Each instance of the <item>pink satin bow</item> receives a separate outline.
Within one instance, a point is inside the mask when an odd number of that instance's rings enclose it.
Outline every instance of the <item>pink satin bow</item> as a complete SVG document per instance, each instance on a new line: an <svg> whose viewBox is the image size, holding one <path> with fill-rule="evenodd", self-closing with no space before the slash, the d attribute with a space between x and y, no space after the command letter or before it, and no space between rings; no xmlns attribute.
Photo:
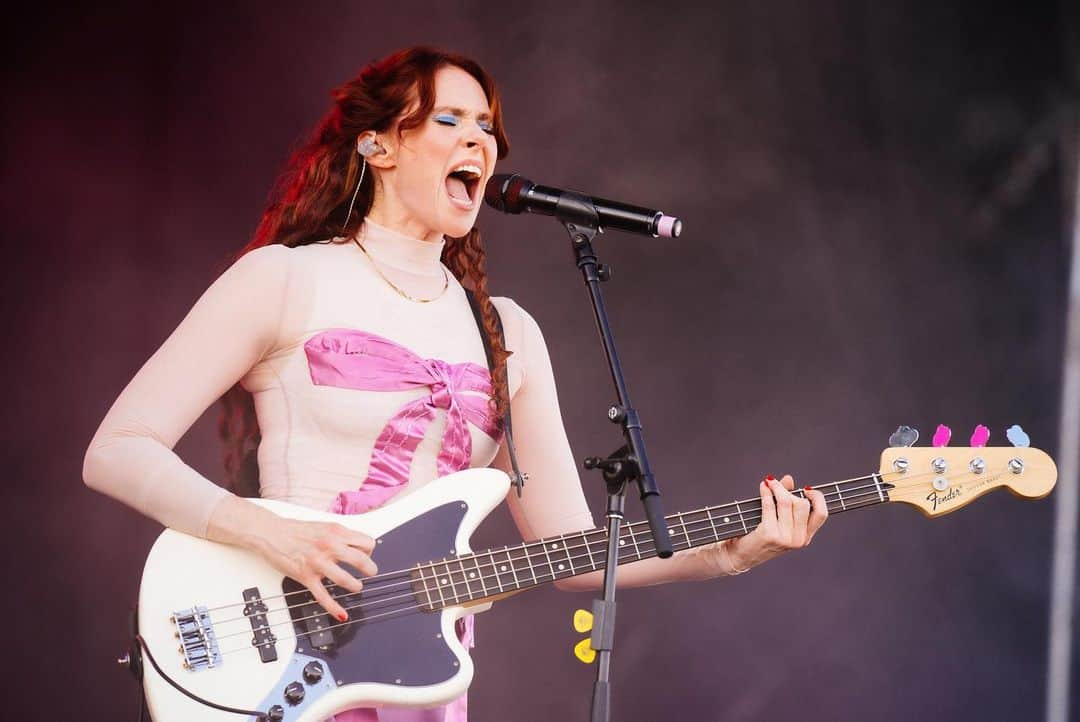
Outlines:
<svg viewBox="0 0 1080 722"><path fill-rule="evenodd" d="M305 345L312 381L319 385L374 391L403 390L429 385L431 393L405 405L390 419L375 442L367 477L358 490L342 492L330 511L347 514L361 513L380 506L397 493L407 481L414 454L437 410L447 411L447 422L437 460L437 472L441 476L470 467L473 440L465 422L471 422L494 439L498 431L497 420L490 407L491 382L488 370L471 362L452 364L436 359L424 359L395 342L367 332L345 329L333 329L310 338Z"/></svg>
<svg viewBox="0 0 1080 722"><path fill-rule="evenodd" d="M447 411L447 422L436 463L438 475L443 476L469 467L472 453L471 436L466 424L470 422L495 439L499 425L490 407L491 381L489 370L472 363L451 364L437 359L424 359L397 343L371 333L347 329L332 329L310 338L304 346L313 384L371 391L401 390L429 386L432 393L406 404L390 419L375 442L367 476L359 489L340 493L331 508L334 513L355 514L379 507L400 491L408 480L413 457L438 409ZM463 696L442 707L426 710L354 709L335 715L336 722L467 722L467 696ZM473 646L473 615L458 620L458 637L467 648Z"/></svg>

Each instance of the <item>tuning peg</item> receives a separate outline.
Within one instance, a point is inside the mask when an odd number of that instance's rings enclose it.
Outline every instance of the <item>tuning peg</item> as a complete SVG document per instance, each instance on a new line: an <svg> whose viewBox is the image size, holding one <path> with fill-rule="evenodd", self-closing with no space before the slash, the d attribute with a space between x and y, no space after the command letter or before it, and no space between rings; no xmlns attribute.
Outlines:
<svg viewBox="0 0 1080 722"><path fill-rule="evenodd" d="M977 448L985 447L988 441L990 434L990 430L986 426L979 424L974 429L970 439L969 446Z"/></svg>
<svg viewBox="0 0 1080 722"><path fill-rule="evenodd" d="M1030 447L1030 438L1019 425L1014 424L1006 430L1006 437L1014 447Z"/></svg>
<svg viewBox="0 0 1080 722"><path fill-rule="evenodd" d="M889 446L893 448L906 447L913 446L917 441L919 437L919 433L917 429L902 424L889 438Z"/></svg>
<svg viewBox="0 0 1080 722"><path fill-rule="evenodd" d="M591 639L587 637L574 646L574 653L578 660L586 664L590 664L595 660L596 652L591 646Z"/></svg>
<svg viewBox="0 0 1080 722"><path fill-rule="evenodd" d="M593 616L590 612L583 609L579 609L574 612L573 621L574 628L577 632L582 633L590 631L593 626Z"/></svg>
<svg viewBox="0 0 1080 722"><path fill-rule="evenodd" d="M951 438L951 430L947 425L939 424L932 439L932 446L936 448L947 446Z"/></svg>

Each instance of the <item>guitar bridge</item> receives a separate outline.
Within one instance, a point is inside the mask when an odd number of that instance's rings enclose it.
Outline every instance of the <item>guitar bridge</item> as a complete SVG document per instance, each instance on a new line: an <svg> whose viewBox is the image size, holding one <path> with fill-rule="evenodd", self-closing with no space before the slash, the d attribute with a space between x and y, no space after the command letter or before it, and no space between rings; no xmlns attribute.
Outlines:
<svg viewBox="0 0 1080 722"><path fill-rule="evenodd" d="M174 612L170 618L176 630L176 635L180 641L180 652L184 658L183 666L192 671L199 671L204 669L213 668L221 663L221 656L214 630L206 606L196 606L191 608Z"/></svg>

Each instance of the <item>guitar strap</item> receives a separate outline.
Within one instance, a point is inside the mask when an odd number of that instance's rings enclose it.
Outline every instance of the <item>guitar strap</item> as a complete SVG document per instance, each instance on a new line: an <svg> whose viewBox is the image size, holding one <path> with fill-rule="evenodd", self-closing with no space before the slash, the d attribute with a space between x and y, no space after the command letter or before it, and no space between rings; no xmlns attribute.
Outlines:
<svg viewBox="0 0 1080 722"><path fill-rule="evenodd" d="M512 432L511 406L507 388L502 393L501 401L506 411L502 421L503 432L512 468L511 481L520 499L527 476L520 471L516 457L516 452ZM490 340L483 326L482 314L479 302L474 292L469 289L464 289L480 333L489 369L494 380L496 369ZM496 307L495 312L495 321L498 332L505 348L505 334L499 313ZM502 370L504 377L508 379L504 361Z"/></svg>

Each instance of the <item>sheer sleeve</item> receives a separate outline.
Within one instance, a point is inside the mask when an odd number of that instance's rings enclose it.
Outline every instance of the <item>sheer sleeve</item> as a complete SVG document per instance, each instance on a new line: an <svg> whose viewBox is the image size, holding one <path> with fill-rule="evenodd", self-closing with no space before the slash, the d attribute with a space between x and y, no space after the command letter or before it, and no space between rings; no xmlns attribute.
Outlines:
<svg viewBox="0 0 1080 722"><path fill-rule="evenodd" d="M594 527L594 520L587 504L561 416L551 362L541 330L533 317L510 299L496 298L494 302L503 320L508 348L521 369L520 385L511 402L515 447L520 469L529 476L520 500L515 489L507 496L510 511L523 537L530 540ZM492 465L509 472L509 459L504 444Z"/></svg>
<svg viewBox="0 0 1080 722"><path fill-rule="evenodd" d="M147 361L114 402L91 441L84 460L83 477L87 485L138 510L165 525L197 536L205 536L207 523L215 506L228 493L185 463L171 450L199 416L276 345L289 276L289 249L278 244L253 250L239 259L210 286L171 335Z"/></svg>

